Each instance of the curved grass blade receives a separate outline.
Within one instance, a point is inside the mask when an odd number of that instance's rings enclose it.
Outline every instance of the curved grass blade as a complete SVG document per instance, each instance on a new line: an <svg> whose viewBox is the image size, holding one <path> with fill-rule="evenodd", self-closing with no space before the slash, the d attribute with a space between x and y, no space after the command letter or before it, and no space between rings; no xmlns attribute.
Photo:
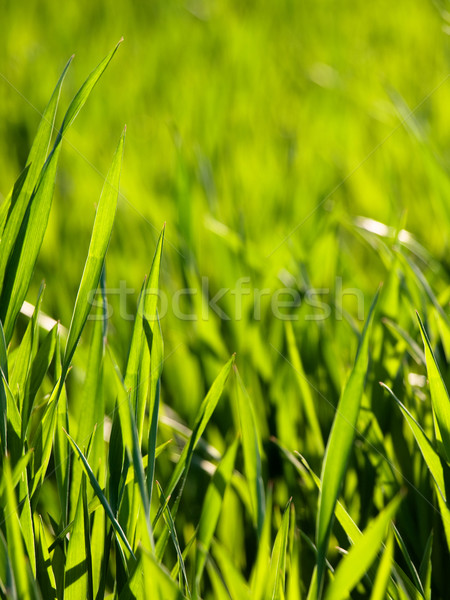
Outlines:
<svg viewBox="0 0 450 600"><path fill-rule="evenodd" d="M322 468L322 488L319 495L316 536L316 543L318 552L317 563L317 582L318 596L320 596L322 588L326 554L333 521L335 506L339 496L354 438L357 419L360 407L369 359L369 337L376 304L379 294L378 290L372 303L369 313L361 338L354 367L347 382L340 399L328 441Z"/></svg>
<svg viewBox="0 0 450 600"><path fill-rule="evenodd" d="M61 128L58 132L53 148L42 169L21 223L7 267L0 302L0 318L4 324L6 341L10 341L15 321L25 299L47 226L51 207L58 160L61 148L61 142L64 135L85 103L95 85L103 73L116 51L119 43L88 77L72 101L65 115Z"/></svg>
<svg viewBox="0 0 450 600"><path fill-rule="evenodd" d="M233 472L239 441L236 439L226 452L215 472L208 487L203 504L199 525L198 524L195 576L196 598L198 595L199 589L207 557L211 543L220 515L224 495L230 481Z"/></svg>
<svg viewBox="0 0 450 600"><path fill-rule="evenodd" d="M107 500L86 459L76 443L67 432L65 432L73 449L80 459L83 465L85 471L93 488L95 493L99 499L117 534L124 544L131 556L136 560L136 558L126 537L119 523L115 517L111 508Z"/></svg>
<svg viewBox="0 0 450 600"><path fill-rule="evenodd" d="M97 209L87 258L77 296L69 332L63 364L63 373L66 373L69 366L91 308L92 293L94 294L98 286L112 230L116 210L125 135L126 128L121 137L103 188Z"/></svg>
<svg viewBox="0 0 450 600"><path fill-rule="evenodd" d="M428 337L418 312L417 315L424 346L427 370L430 388L433 411L436 418L438 430L442 438L443 447L447 461L450 462L450 399L443 379L441 374Z"/></svg>
<svg viewBox="0 0 450 600"><path fill-rule="evenodd" d="M53 131L56 114L63 82L73 58L73 55L67 63L60 77L42 116L39 126L26 162L27 166L20 176L13 189L9 206L5 206L8 210L5 220L5 225L1 235L0 250L0 290L2 289L6 267L13 248L30 199L38 179L39 174L45 162L47 155Z"/></svg>
<svg viewBox="0 0 450 600"><path fill-rule="evenodd" d="M353 588L360 580L376 558L378 552L383 545L386 531L402 500L402 496L398 495L386 507L369 525L363 533L363 536L350 549L348 553L342 560L335 572L335 576L326 593L325 600L342 600L346 599Z"/></svg>

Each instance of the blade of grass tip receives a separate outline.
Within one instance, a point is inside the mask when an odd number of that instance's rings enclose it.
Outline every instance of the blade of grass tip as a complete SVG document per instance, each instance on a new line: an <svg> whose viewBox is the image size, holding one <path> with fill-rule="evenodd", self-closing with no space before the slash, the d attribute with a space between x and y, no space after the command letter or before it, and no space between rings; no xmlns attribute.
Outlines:
<svg viewBox="0 0 450 600"><path fill-rule="evenodd" d="M75 453L81 460L82 464L96 495L99 499L117 534L124 544L133 559L137 560L126 537L120 525L115 517L109 504L85 457L76 443L66 431L65 433Z"/></svg>
<svg viewBox="0 0 450 600"><path fill-rule="evenodd" d="M274 542L268 578L268 583L266 595L266 599L277 600L284 599L285 582L286 574L286 560L288 540L289 528L292 497L288 503L283 514L281 525Z"/></svg>
<svg viewBox="0 0 450 600"><path fill-rule="evenodd" d="M235 360L234 354L224 366L210 388L199 409L191 436L185 446L174 470L166 490L166 496L171 496L178 483L183 475L179 496L182 492L194 451L216 407ZM162 507L160 507L153 524L154 527L162 512Z"/></svg>
<svg viewBox="0 0 450 600"><path fill-rule="evenodd" d="M97 209L87 258L79 288L70 327L63 364L63 373L67 372L80 337L91 308L92 295L97 290L111 234L116 211L123 151L126 127L121 137L103 188Z"/></svg>
<svg viewBox="0 0 450 600"><path fill-rule="evenodd" d="M224 496L233 472L239 441L237 438L226 452L215 472L208 487L205 497L199 522L197 537L195 577L196 597L199 596L199 591L207 556L211 543L220 515Z"/></svg>
<svg viewBox="0 0 450 600"><path fill-rule="evenodd" d="M392 530L390 528L388 535L387 541L383 551L372 591L370 600L385 600L389 581L390 579L393 560L393 553L394 547Z"/></svg>
<svg viewBox="0 0 450 600"><path fill-rule="evenodd" d="M253 512L253 521L260 538L263 525L265 510L265 501L263 477L262 478L261 441L252 401L245 388L241 377L235 364L234 369L236 377L236 389L244 458L244 462L245 474L248 482Z"/></svg>
<svg viewBox="0 0 450 600"><path fill-rule="evenodd" d="M6 340L10 341L17 316L20 311L28 289L47 226L51 207L57 167L63 136L85 103L95 85L103 73L117 49L119 43L88 77L70 104L58 133L52 150L40 172L38 180L22 221L7 265L0 303L0 318L4 324Z"/></svg>
<svg viewBox="0 0 450 600"><path fill-rule="evenodd" d="M361 579L376 557L383 544L388 527L396 512L403 498L403 495L398 495L391 501L369 525L364 531L362 537L355 545L351 547L347 555L343 558L335 572L334 579L328 587L324 600L342 600L346 599L353 588Z"/></svg>
<svg viewBox="0 0 450 600"><path fill-rule="evenodd" d="M0 245L0 291L2 288L6 266L18 234L30 199L38 179L39 174L45 162L50 144L62 86L69 67L72 61L73 55L66 64L42 116L39 126L26 162L27 166L15 184L6 216L5 226L2 233Z"/></svg>
<svg viewBox="0 0 450 600"><path fill-rule="evenodd" d="M426 364L428 377L430 385L431 398L433 409L437 423L437 427L442 437L443 447L447 461L450 462L450 399L443 379L429 340L421 319L418 313L416 313L418 320L425 351Z"/></svg>
<svg viewBox="0 0 450 600"><path fill-rule="evenodd" d="M319 495L316 534L316 543L318 552L317 563L318 598L322 590L326 554L332 526L335 506L339 496L354 438L357 419L359 412L369 360L369 339L375 308L379 294L379 289L373 300L361 338L354 366L340 398L328 441L322 468L322 489Z"/></svg>
<svg viewBox="0 0 450 600"><path fill-rule="evenodd" d="M4 456L3 463L3 477L5 480L6 502L5 506L6 536L7 546L17 588L18 598L28 600L32 598L32 591L29 582L27 568L27 560L23 543L20 523L19 519L17 503L12 482L12 478L10 462L8 458Z"/></svg>
<svg viewBox="0 0 450 600"><path fill-rule="evenodd" d="M161 486L157 480L157 486L158 492L162 501L162 504L166 507L163 512L163 515L171 536L183 576L185 583L186 594L189 599L191 596L188 579L186 571L183 557L179 543L174 521L172 515L168 506L168 498L167 501Z"/></svg>

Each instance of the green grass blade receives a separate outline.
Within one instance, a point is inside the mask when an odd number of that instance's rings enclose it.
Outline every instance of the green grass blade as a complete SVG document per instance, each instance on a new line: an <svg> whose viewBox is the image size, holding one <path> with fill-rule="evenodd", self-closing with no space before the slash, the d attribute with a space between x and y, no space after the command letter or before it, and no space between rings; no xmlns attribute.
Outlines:
<svg viewBox="0 0 450 600"><path fill-rule="evenodd" d="M196 593L198 594L200 584L211 543L219 518L224 496L233 472L239 440L235 440L227 450L215 472L208 487L203 504L202 510L198 527L195 575Z"/></svg>
<svg viewBox="0 0 450 600"><path fill-rule="evenodd" d="M159 482L156 482L159 495L160 495L161 504L165 507L163 513L164 519L169 530L174 546L185 584L186 594L189 599L191 596L187 574L181 549L179 543L174 520L168 505L168 498L167 500Z"/></svg>
<svg viewBox="0 0 450 600"><path fill-rule="evenodd" d="M54 575L51 558L48 549L48 544L45 533L44 525L41 516L35 518L35 527L38 533L37 538L37 567L39 586L44 599L54 600L57 596L55 576Z"/></svg>
<svg viewBox="0 0 450 600"><path fill-rule="evenodd" d="M110 505L107 500L86 459L76 443L66 431L66 434L72 447L76 454L80 459L83 465L85 471L93 488L95 493L99 499L117 534L124 544L131 556L136 560L136 558L122 528L114 515Z"/></svg>
<svg viewBox="0 0 450 600"><path fill-rule="evenodd" d="M216 407L235 360L235 355L233 355L221 370L203 401L198 411L194 427L191 435L183 450L172 475L166 490L166 497L171 495L183 475L183 480L181 484L181 493L187 476L194 451ZM160 517L162 509L160 508L154 522Z"/></svg>
<svg viewBox="0 0 450 600"><path fill-rule="evenodd" d="M70 537L67 552L65 570L65 587L64 598L68 600L77 600L80 598L87 598L87 586L88 582L87 569L87 561L85 543L85 527L83 507L83 494L79 492L73 527Z"/></svg>
<svg viewBox="0 0 450 600"><path fill-rule="evenodd" d="M416 588L424 597L424 592L422 584L420 580L419 575L415 566L411 558L405 543L398 529L393 525L394 536L396 540L402 554L405 562L409 570L412 577L412 580Z"/></svg>
<svg viewBox="0 0 450 600"><path fill-rule="evenodd" d="M31 279L47 226L52 202L53 191L62 138L85 103L90 93L109 63L117 49L119 43L89 76L72 101L65 115L62 126L58 133L54 146L41 171L32 196L23 217L7 267L0 302L0 319L4 324L6 341L10 341L15 321L25 298ZM73 332L70 348L77 341ZM106 223L109 215L105 215ZM67 369L67 361L64 368ZM67 359L71 356L66 354Z"/></svg>
<svg viewBox="0 0 450 600"><path fill-rule="evenodd" d="M432 444L421 427L394 393L387 385L381 383L382 387L387 390L396 402L402 413L405 419L412 431L425 462L434 480L438 492L446 503L446 490L444 472L444 468L440 457L434 449Z"/></svg>
<svg viewBox="0 0 450 600"><path fill-rule="evenodd" d="M265 501L264 486L262 474L261 448L262 446L252 401L245 388L242 380L236 366L234 366L236 377L236 390L238 405L238 409L240 420L240 427L244 457L244 463L245 473L249 488L252 505L254 524L260 538L264 520L265 508Z"/></svg>
<svg viewBox="0 0 450 600"><path fill-rule="evenodd" d="M428 336L418 313L417 314L419 324L424 346L427 370L430 387L431 397L433 409L436 419L438 429L442 438L443 446L447 462L450 462L450 399L443 379L429 340Z"/></svg>
<svg viewBox="0 0 450 600"><path fill-rule="evenodd" d="M378 297L378 292L372 303L362 335L354 367L346 384L340 399L328 441L322 468L322 489L319 496L316 535L316 543L318 552L317 573L318 593L320 596L325 566L325 561L333 520L335 506L339 496L354 438L356 424L361 402L369 358L369 338L375 307Z"/></svg>
<svg viewBox="0 0 450 600"><path fill-rule="evenodd" d="M270 485L266 500L266 509L262 531L259 540L257 554L254 567L251 576L250 581L252 598L255 600L262 600L265 595L270 564L271 554L271 541L272 519L272 488Z"/></svg>
<svg viewBox="0 0 450 600"><path fill-rule="evenodd" d="M162 564L158 563L152 555L144 551L142 554L142 560L144 576L144 593L143 598L151 598L157 600L181 600L185 597L175 582L171 579L170 575Z"/></svg>
<svg viewBox="0 0 450 600"><path fill-rule="evenodd" d="M387 596L386 595L388 584L390 579L393 559L393 553L394 547L392 530L390 530L388 536L383 552L378 569L371 595L371 600L385 600Z"/></svg>
<svg viewBox="0 0 450 600"><path fill-rule="evenodd" d="M326 593L325 600L344 600L370 567L382 547L386 532L390 522L393 518L402 500L402 496L397 496L390 503L369 525L363 533L363 537L353 546L350 549L348 553L342 560L335 572L335 576Z"/></svg>
<svg viewBox="0 0 450 600"><path fill-rule="evenodd" d="M428 538L424 551L421 563L419 569L419 573L420 579L423 585L425 600L431 600L431 591L432 569L432 558L433 542L434 534L433 529Z"/></svg>
<svg viewBox="0 0 450 600"><path fill-rule="evenodd" d="M110 238L116 210L125 134L124 130L115 153L111 166L104 185L97 209L87 258L79 288L76 300L68 337L63 364L63 372L66 372L69 366L91 308L92 295L98 287L106 253Z"/></svg>
<svg viewBox="0 0 450 600"><path fill-rule="evenodd" d="M27 167L17 181L12 194L4 228L2 233L0 247L0 291L2 288L6 266L13 248L30 199L38 179L39 174L45 162L50 144L62 86L73 57L71 57L67 63L59 79L48 104L45 109L43 114L27 160Z"/></svg>
<svg viewBox="0 0 450 600"><path fill-rule="evenodd" d="M251 596L250 591L245 580L240 572L233 563L231 556L220 543L213 539L212 548L213 546L213 553L221 574L232 600L250 600Z"/></svg>
<svg viewBox="0 0 450 600"><path fill-rule="evenodd" d="M281 526L276 536L271 558L271 562L269 572L268 584L266 596L266 600L282 600L285 596L284 592L285 587L287 551L291 506L291 499L286 507L282 518Z"/></svg>
<svg viewBox="0 0 450 600"><path fill-rule="evenodd" d="M157 446L157 438L160 395L160 380L164 358L164 354L162 334L159 319L153 331L151 354L151 373L150 396L150 404L149 408L150 420L148 443L148 459L147 484L149 503L151 506L154 479L155 475L155 465Z"/></svg>
<svg viewBox="0 0 450 600"><path fill-rule="evenodd" d="M28 600L32 598L32 592L28 577L27 564L28 563L23 543L16 498L12 482L11 468L9 459L5 458L3 462L3 476L5 480L6 503L5 504L6 538L8 550L16 584L18 597L22 600Z"/></svg>

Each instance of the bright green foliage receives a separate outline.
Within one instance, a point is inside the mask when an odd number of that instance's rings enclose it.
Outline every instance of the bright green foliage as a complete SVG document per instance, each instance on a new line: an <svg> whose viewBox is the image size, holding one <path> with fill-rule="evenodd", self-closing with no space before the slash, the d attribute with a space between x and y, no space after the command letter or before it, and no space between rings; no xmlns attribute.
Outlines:
<svg viewBox="0 0 450 600"><path fill-rule="evenodd" d="M23 46L2 68L0 118L2 175L13 187L0 204L0 598L207 600L307 600L360 599L425 600L447 597L450 548L450 432L449 369L450 349L448 247L450 181L447 167L449 86L443 39L448 33L448 16L439 2L343 6L337 11L325 2L186 2L118 3L106 10L104 1L83 4L76 16L69 3L49 4L26 0L6 5L0 55ZM116 44L76 91L77 72L69 59L38 122L28 122L24 107L9 95L21 69L37 68L27 85L47 96L62 46L77 39L80 71L92 59L93 48L113 35L115 17L131 34L120 53ZM33 32L52 26L51 15L58 26L42 47ZM124 113L129 125L124 163L125 130L117 141ZM417 62L409 60L412 39L417 46ZM90 21L97 30L85 33L79 24ZM68 106L61 121L59 105Z"/></svg>

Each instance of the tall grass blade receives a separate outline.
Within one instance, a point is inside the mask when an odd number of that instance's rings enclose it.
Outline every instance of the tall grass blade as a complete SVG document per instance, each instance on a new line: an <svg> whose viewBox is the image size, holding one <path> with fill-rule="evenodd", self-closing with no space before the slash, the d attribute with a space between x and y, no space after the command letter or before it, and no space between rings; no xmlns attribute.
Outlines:
<svg viewBox="0 0 450 600"><path fill-rule="evenodd" d="M97 209L87 258L77 296L71 323L63 363L63 373L67 372L80 337L91 308L92 297L98 286L110 238L116 210L125 135L125 129L120 140L104 185Z"/></svg>
<svg viewBox="0 0 450 600"><path fill-rule="evenodd" d="M450 398L435 357L427 334L418 313L417 315L424 346L427 370L430 388L433 410L437 423L437 427L439 432L442 437L443 447L447 461L450 462Z"/></svg>
<svg viewBox="0 0 450 600"><path fill-rule="evenodd" d="M340 399L328 441L322 468L322 487L319 497L316 536L316 541L318 553L317 572L318 594L320 596L323 580L326 554L333 521L335 506L339 496L355 433L355 428L360 407L369 358L369 338L376 305L379 293L377 292L370 309L360 342L354 367L346 384Z"/></svg>
<svg viewBox="0 0 450 600"><path fill-rule="evenodd" d="M370 600L385 600L387 596L386 594L391 574L394 546L392 529L390 530L388 536L386 544L384 548L373 587Z"/></svg>
<svg viewBox="0 0 450 600"><path fill-rule="evenodd" d="M285 588L286 568L287 552L289 528L291 508L291 501L290 499L283 515L281 525L276 537L272 553L268 579L268 584L266 596L266 600L284 600L285 595L284 592Z"/></svg>
<svg viewBox="0 0 450 600"><path fill-rule="evenodd" d="M352 589L360 580L375 559L382 545L385 538L386 531L402 500L402 496L399 495L391 501L389 505L373 520L365 530L361 539L357 541L355 545L351 547L348 553L342 560L335 572L335 576L326 593L325 600L342 600L347 598Z"/></svg>

